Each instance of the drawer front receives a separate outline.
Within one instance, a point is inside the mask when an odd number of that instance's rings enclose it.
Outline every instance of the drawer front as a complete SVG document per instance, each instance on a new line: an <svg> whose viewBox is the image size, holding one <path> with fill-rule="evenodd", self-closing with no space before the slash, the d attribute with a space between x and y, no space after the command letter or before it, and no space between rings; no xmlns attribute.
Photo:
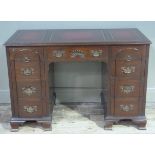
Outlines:
<svg viewBox="0 0 155 155"><path fill-rule="evenodd" d="M28 80L32 79L30 80L35 79L33 80L38 79L42 78L39 76L41 76L40 73L40 68L41 68L39 64L39 62L25 63L27 64L20 62L15 62L15 63L16 79L19 80Z"/></svg>
<svg viewBox="0 0 155 155"><path fill-rule="evenodd" d="M17 90L19 100L21 98L28 100L33 99L37 99L37 100L41 99L42 95L41 97L41 83L38 79L38 81L31 81L33 82L29 81L19 82L17 84Z"/></svg>
<svg viewBox="0 0 155 155"><path fill-rule="evenodd" d="M135 46L113 46L112 49L112 72L113 76L134 78L138 79L142 76L143 70L143 66L142 64L144 56L145 58L145 53L146 49L145 45L139 45Z"/></svg>
<svg viewBox="0 0 155 155"><path fill-rule="evenodd" d="M123 62L125 61L116 61L115 65L115 69L113 70L115 70L115 74L113 74L119 77L129 77L133 78L131 77L138 79L140 78L142 70L141 72L141 61Z"/></svg>
<svg viewBox="0 0 155 155"><path fill-rule="evenodd" d="M135 46L113 46L112 49L112 58L115 60L123 60L128 62L131 61L139 60L140 61L143 59L141 58L145 56L145 54L146 46L144 45L139 45Z"/></svg>
<svg viewBox="0 0 155 155"><path fill-rule="evenodd" d="M135 116L139 114L139 102L138 98L127 98L123 99L125 98L121 98L119 99L115 99L115 106L114 115L120 117L118 116L123 117L130 117Z"/></svg>
<svg viewBox="0 0 155 155"><path fill-rule="evenodd" d="M22 117L38 117L42 116L43 111L42 107L42 103L40 102L33 101L32 103L32 101L26 102L22 101L22 104L19 104L19 116Z"/></svg>
<svg viewBox="0 0 155 155"><path fill-rule="evenodd" d="M47 53L49 61L57 62L58 61L84 61L88 60L95 61L107 61L108 57L108 47L106 46L91 46L87 47L81 46L83 47L79 46L75 47L74 46L72 47L50 47L46 48Z"/></svg>
<svg viewBox="0 0 155 155"><path fill-rule="evenodd" d="M141 91L140 93L141 89L142 91L140 81L132 80L118 80L116 81L115 92L115 96L118 97L137 97L141 96Z"/></svg>
<svg viewBox="0 0 155 155"><path fill-rule="evenodd" d="M29 48L25 47L26 48L22 47L24 48L11 48L9 49L10 53L10 59L13 60L18 61L16 62L30 63L36 61L40 61L41 57L43 53L42 54L42 49L37 47L38 48L32 48L34 47Z"/></svg>

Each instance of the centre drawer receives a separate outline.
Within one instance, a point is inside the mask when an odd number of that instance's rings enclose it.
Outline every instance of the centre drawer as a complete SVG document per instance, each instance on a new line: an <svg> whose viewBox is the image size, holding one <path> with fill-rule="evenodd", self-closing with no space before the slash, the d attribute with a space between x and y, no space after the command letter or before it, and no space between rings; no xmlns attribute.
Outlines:
<svg viewBox="0 0 155 155"><path fill-rule="evenodd" d="M108 47L106 46L71 46L63 47L59 46L61 47L47 47L46 49L48 57L48 60L53 62L64 61L90 61L88 60L95 61L107 61L108 59Z"/></svg>

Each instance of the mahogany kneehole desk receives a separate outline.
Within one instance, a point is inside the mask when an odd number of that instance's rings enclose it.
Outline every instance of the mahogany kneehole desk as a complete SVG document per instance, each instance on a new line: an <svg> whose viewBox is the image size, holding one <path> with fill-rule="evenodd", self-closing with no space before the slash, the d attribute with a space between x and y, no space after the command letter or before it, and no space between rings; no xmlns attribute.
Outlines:
<svg viewBox="0 0 155 155"><path fill-rule="evenodd" d="M101 92L101 101L104 107L104 116L103 121L105 121L105 129L111 129L113 124L121 120L129 119L140 129L145 129L146 124L145 109L146 97L147 77L148 61L150 41L137 29L106 29L64 30L52 29L54 30L19 30L5 43L7 56L9 75L12 111L12 117L10 123L13 130L17 130L21 124L27 121L36 121L42 125L46 129L50 129L52 120L51 115L55 99L55 94L54 89L49 89L53 84L54 78L48 76L49 74L49 69L54 75L54 62L72 62L76 61L80 62L87 61L93 61L106 63L107 77L107 86L106 101L103 100L104 96L104 92Z"/></svg>

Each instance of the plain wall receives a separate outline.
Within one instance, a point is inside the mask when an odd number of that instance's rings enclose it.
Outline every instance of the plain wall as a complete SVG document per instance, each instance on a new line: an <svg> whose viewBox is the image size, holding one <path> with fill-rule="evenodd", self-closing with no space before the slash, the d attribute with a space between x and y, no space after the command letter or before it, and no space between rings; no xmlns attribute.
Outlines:
<svg viewBox="0 0 155 155"><path fill-rule="evenodd" d="M152 42L150 49L149 64L148 76L147 99L148 105L155 101L155 73L154 69L155 63L154 59L155 57L155 32L154 30L155 26L155 22L118 22L120 21L114 22L92 22L94 21L86 22L53 22L55 21L49 22L17 22L0 22L0 103L10 103L9 88L8 79L7 66L5 48L3 45L6 40L18 29L85 29L90 28L94 29L109 28L137 28L145 34ZM92 62L93 63L88 62L84 63L59 63L55 64L55 85L58 87L68 87L70 88L56 89L56 90L59 101L66 102L74 101L77 102L96 102L100 101L100 95L99 97L100 92L101 78L101 64ZM80 87L86 87L85 89L81 89ZM90 86L92 88L86 88Z"/></svg>

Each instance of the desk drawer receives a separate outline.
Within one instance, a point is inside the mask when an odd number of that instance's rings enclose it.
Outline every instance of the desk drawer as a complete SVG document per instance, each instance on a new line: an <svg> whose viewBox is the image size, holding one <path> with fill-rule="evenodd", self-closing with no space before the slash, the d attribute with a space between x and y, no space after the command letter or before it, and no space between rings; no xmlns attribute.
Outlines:
<svg viewBox="0 0 155 155"><path fill-rule="evenodd" d="M69 47L50 47L46 48L47 53L49 61L57 62L60 61L90 61L88 60L95 61L107 61L108 57L108 47L106 46L90 46L86 47L84 46L80 46L74 47L76 46L73 46Z"/></svg>
<svg viewBox="0 0 155 155"><path fill-rule="evenodd" d="M143 75L144 71L144 63L143 63L145 55L146 47L145 45L136 45L134 46L113 46L112 49L112 72L113 76L121 77L130 78L140 79Z"/></svg>
<svg viewBox="0 0 155 155"><path fill-rule="evenodd" d="M118 98L120 99L115 99L115 106L114 115L120 117L118 116L123 117L130 117L135 116L139 114L139 99L137 98L124 98L126 99L122 98Z"/></svg>
<svg viewBox="0 0 155 155"><path fill-rule="evenodd" d="M125 80L116 80L115 83L116 81L115 88L115 97L137 97L141 96L142 90L141 86L142 86L141 82L138 80L127 80L123 79Z"/></svg>
<svg viewBox="0 0 155 155"><path fill-rule="evenodd" d="M40 99L42 97L41 94L41 83L38 79L38 81L30 81L18 82L17 84L17 88L18 98L29 99Z"/></svg>
<svg viewBox="0 0 155 155"><path fill-rule="evenodd" d="M36 47L37 48L29 47L23 47L21 48L9 48L10 54L10 60L14 60L18 62L29 63L36 61L40 61L41 58L43 54L42 48Z"/></svg>
<svg viewBox="0 0 155 155"><path fill-rule="evenodd" d="M40 67L41 69L39 62L35 61L37 62L26 63L18 62L15 63L16 79L19 80L26 80L39 79L41 78L40 75L41 77L40 72Z"/></svg>
<svg viewBox="0 0 155 155"><path fill-rule="evenodd" d="M42 105L43 106L41 101L22 101L22 103L19 102L19 111L18 109L19 113L19 116L22 117L41 117L43 113L43 109Z"/></svg>
<svg viewBox="0 0 155 155"><path fill-rule="evenodd" d="M142 66L141 61L138 61L126 62L119 60L121 61L116 61L115 64L115 69L114 69L116 73L115 72L115 76L128 77L139 79L141 77L142 69L141 64Z"/></svg>
<svg viewBox="0 0 155 155"><path fill-rule="evenodd" d="M141 58L145 56L145 54L146 46L144 45L137 45L133 46L113 46L112 49L112 59L117 60L123 60L128 62L131 61L139 60L140 61L143 59Z"/></svg>

